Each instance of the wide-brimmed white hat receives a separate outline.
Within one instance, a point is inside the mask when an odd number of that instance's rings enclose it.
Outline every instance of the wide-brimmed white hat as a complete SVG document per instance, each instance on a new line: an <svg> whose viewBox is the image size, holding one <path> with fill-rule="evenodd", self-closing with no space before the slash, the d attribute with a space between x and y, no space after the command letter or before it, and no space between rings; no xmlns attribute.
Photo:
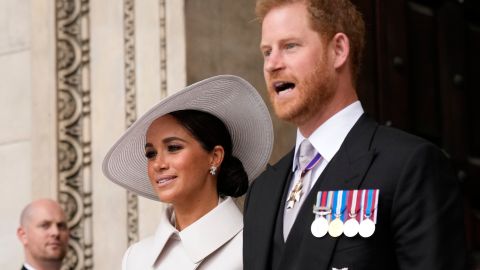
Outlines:
<svg viewBox="0 0 480 270"><path fill-rule="evenodd" d="M222 120L227 127L232 138L233 148L233 155L241 161L247 173L250 182L262 172L270 157L273 144L273 130L270 115L265 104L255 88L242 78L231 75L222 75L212 77L191 85L180 91L162 100L132 124L111 148L104 159L103 164L103 172L108 179L141 196L155 200L159 200L152 187L147 174L147 159L145 155L146 131L154 120L164 115L174 111L189 109L207 112Z"/></svg>

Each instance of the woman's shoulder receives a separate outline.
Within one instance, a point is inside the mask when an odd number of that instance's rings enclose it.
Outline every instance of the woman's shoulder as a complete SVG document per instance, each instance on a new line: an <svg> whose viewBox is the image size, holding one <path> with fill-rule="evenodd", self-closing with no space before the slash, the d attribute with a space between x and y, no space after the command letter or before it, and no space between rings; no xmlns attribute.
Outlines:
<svg viewBox="0 0 480 270"><path fill-rule="evenodd" d="M153 248L154 242L154 236L150 236L139 241L131 245L125 252L123 257L122 268L123 270L138 269L146 269L151 266L150 256ZM150 265L147 263L150 262Z"/></svg>

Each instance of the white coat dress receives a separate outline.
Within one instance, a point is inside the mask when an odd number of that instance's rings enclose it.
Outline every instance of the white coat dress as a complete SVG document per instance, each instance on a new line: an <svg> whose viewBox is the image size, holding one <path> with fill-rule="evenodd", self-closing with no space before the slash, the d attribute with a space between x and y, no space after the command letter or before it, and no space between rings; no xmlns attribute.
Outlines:
<svg viewBox="0 0 480 270"><path fill-rule="evenodd" d="M170 270L174 269L183 270L197 269L202 270L217 270L221 269L236 270L243 269L242 255L243 237L243 218L242 214L232 199L227 197L208 213L179 233L172 224L171 219L173 211L170 205L162 214L159 225L154 236L149 237L129 247L123 256L122 270L142 270L147 269L156 270L165 269Z"/></svg>

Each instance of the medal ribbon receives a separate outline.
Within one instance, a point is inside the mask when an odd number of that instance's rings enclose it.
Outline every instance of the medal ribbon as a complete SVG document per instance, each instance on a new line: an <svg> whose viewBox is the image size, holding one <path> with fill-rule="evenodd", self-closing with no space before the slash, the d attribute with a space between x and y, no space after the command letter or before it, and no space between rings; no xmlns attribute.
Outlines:
<svg viewBox="0 0 480 270"><path fill-rule="evenodd" d="M315 208L317 208L317 209L321 207L322 199L322 191L319 191L317 194L316 203L314 208L314 212L316 216L316 217L320 216L316 211L315 213Z"/></svg>
<svg viewBox="0 0 480 270"><path fill-rule="evenodd" d="M359 212L361 203L360 198L358 195L359 190L351 190L349 195L349 203L350 209L348 213L348 218L353 218L357 219L358 222L359 220L357 213Z"/></svg>
<svg viewBox="0 0 480 270"><path fill-rule="evenodd" d="M337 190L339 191L334 191L334 197L333 201L334 205L333 205L332 209L335 209L335 218L339 217L341 220L342 218L341 216L345 208L346 197L344 200L343 192L345 191L341 190Z"/></svg>
<svg viewBox="0 0 480 270"><path fill-rule="evenodd" d="M369 190L367 191L368 193L366 199L367 200L366 204L365 215L366 218L370 219L371 213L372 204L371 206L372 201L372 198L373 190Z"/></svg>
<svg viewBox="0 0 480 270"><path fill-rule="evenodd" d="M317 194L316 202L316 206L318 207L322 206L321 205L322 191L319 191Z"/></svg>
<svg viewBox="0 0 480 270"><path fill-rule="evenodd" d="M327 208L332 209L333 209L332 206L332 202L333 198L332 193L333 195L333 191L328 191L327 196ZM330 221L331 221L332 215L333 214L329 214L327 220Z"/></svg>
<svg viewBox="0 0 480 270"><path fill-rule="evenodd" d="M374 204L373 215L373 219L372 219L376 224L377 216L378 199L379 190L377 189L375 190L374 191Z"/></svg>
<svg viewBox="0 0 480 270"><path fill-rule="evenodd" d="M341 192L343 193L342 198L341 212L339 213L341 218L342 222L345 222L346 220L344 214L346 212L345 210L347 206L348 192L347 190L342 190Z"/></svg>
<svg viewBox="0 0 480 270"><path fill-rule="evenodd" d="M366 205L366 201L365 200L366 196L365 195L367 191L368 190L362 190L361 193L362 193L361 196L361 210L360 221L363 221L365 217L365 213L366 209L365 210Z"/></svg>
<svg viewBox="0 0 480 270"><path fill-rule="evenodd" d="M366 206L364 212L364 218L366 218L370 219L374 222L376 223L378 199L378 195L379 191L378 189L372 189L370 190L364 190L363 193L367 193L368 191L368 194L366 194L364 202ZM365 195L363 194L362 198Z"/></svg>
<svg viewBox="0 0 480 270"><path fill-rule="evenodd" d="M318 164L321 158L321 156L318 152L314 157L303 170L301 173L301 177L302 177L309 171Z"/></svg>
<svg viewBox="0 0 480 270"><path fill-rule="evenodd" d="M347 190L347 201L346 208L350 209L349 210L344 212L343 216L345 221L346 220L347 220L354 217L356 212L355 213L356 202L356 198L357 190Z"/></svg>
<svg viewBox="0 0 480 270"><path fill-rule="evenodd" d="M328 192L323 192L322 195L321 201L321 205L319 206L324 207L328 206L327 205L327 202Z"/></svg>

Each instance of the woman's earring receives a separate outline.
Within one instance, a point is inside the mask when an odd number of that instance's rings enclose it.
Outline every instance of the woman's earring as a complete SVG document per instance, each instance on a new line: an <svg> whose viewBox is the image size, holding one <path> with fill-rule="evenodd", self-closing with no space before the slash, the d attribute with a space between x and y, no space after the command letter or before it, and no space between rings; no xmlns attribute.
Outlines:
<svg viewBox="0 0 480 270"><path fill-rule="evenodd" d="M213 176L217 175L216 174L217 167L212 165L210 168L209 173Z"/></svg>

